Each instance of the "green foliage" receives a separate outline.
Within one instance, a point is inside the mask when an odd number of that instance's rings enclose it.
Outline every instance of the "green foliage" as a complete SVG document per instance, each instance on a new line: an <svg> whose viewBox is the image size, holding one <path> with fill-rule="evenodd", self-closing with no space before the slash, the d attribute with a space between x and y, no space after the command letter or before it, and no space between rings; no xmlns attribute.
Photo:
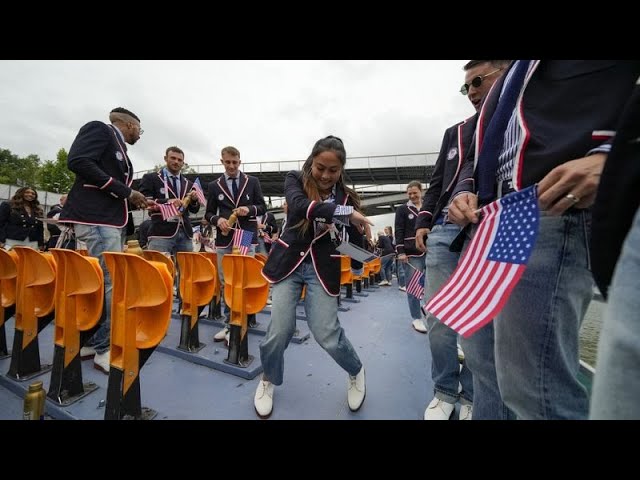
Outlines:
<svg viewBox="0 0 640 480"><path fill-rule="evenodd" d="M0 183L22 186L33 186L38 187L37 180L37 174L40 167L40 158L36 155L30 155L25 158L20 158L6 149L0 149Z"/></svg>
<svg viewBox="0 0 640 480"><path fill-rule="evenodd" d="M61 193L65 193L69 191L75 178L74 174L67 169L67 160L68 154L64 148L58 151L56 161L46 160L39 170L37 178L39 187L44 190Z"/></svg>

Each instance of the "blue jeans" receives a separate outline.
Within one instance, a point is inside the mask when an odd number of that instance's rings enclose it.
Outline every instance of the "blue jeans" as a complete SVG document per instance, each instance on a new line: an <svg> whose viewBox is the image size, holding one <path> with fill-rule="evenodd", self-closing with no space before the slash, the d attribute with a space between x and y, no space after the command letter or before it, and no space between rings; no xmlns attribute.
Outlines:
<svg viewBox="0 0 640 480"><path fill-rule="evenodd" d="M284 353L294 335L296 324L296 303L293 299L299 298L306 283L306 293L304 303L308 326L318 344L351 376L357 375L362 367L362 363L339 322L336 297L328 295L319 281L311 262L303 261L292 274L283 280L272 285L272 307L270 323L265 337L260 346L260 353L265 379L276 385L281 385L283 381L284 363Z"/></svg>
<svg viewBox="0 0 640 480"><path fill-rule="evenodd" d="M640 298L638 290L638 280L640 272L640 210L638 210L631 228L627 236L613 275L608 301L604 314L604 319L598 347L598 362L593 387L590 419L640 419L640 376L637 369L640 364L640 323L637 318L640 307Z"/></svg>
<svg viewBox="0 0 640 480"><path fill-rule="evenodd" d="M193 243L191 238L188 238L182 226L173 237L166 238L162 237L153 237L149 239L148 245L148 249L163 252L170 252L173 256L177 252L193 252Z"/></svg>
<svg viewBox="0 0 640 480"><path fill-rule="evenodd" d="M404 275L407 287L416 269L424 273L425 269L425 255L421 256L412 256L408 257L408 263L401 263L401 265L404 270ZM420 307L420 300L413 295L407 294L410 313L413 320L422 319L422 315Z"/></svg>
<svg viewBox="0 0 640 480"><path fill-rule="evenodd" d="M122 252L124 243L126 236L126 229L107 226L76 224L74 225L75 233L77 239L86 243L89 255L93 257L99 258L100 265L104 273L104 309L100 327L87 343L87 346L93 346L98 354L104 353L110 349L111 298L112 286L110 275L105 263L104 258L101 254L104 252Z"/></svg>
<svg viewBox="0 0 640 480"><path fill-rule="evenodd" d="M461 397L464 403L469 404L473 402L473 382L472 375L465 360L460 370L457 351L458 334L448 326L440 322L432 315L428 315L427 320L429 341L432 359L432 376L436 397L448 403L456 403ZM459 259L459 254L450 252L448 247L460 231L460 227L452 224L434 225L427 239L425 297L425 302L433 296L448 279L455 269ZM463 389L458 392L459 384Z"/></svg>
<svg viewBox="0 0 640 480"><path fill-rule="evenodd" d="M406 286L405 272L404 268L404 264L403 264L396 259L394 263L395 263L396 269L396 274L398 281L399 286L402 287Z"/></svg>
<svg viewBox="0 0 640 480"><path fill-rule="evenodd" d="M392 267L395 257L393 254L392 254L381 257L381 267L380 274L383 281L385 280L391 283L392 281Z"/></svg>
<svg viewBox="0 0 640 480"><path fill-rule="evenodd" d="M593 282L589 267L587 230L591 215L585 211L573 211L558 217L541 214L538 238L527 267L500 314L493 321L494 336L495 370L500 393L505 404L521 419L585 419L588 411L588 399L586 389L578 380L579 362L579 330L592 296ZM488 343L478 350L482 356L476 357L477 361L487 362L486 354L490 347ZM490 335L475 338L484 331L485 327L471 337L472 343ZM470 363L474 378L482 374ZM476 388L474 394L476 405L480 394Z"/></svg>
<svg viewBox="0 0 640 480"><path fill-rule="evenodd" d="M231 243L226 247L216 247L217 261L217 266L219 277L221 289L221 297L220 301L224 306L225 323L228 323L230 318L230 310L224 301L224 273L222 265L222 260L225 254L232 254L233 247ZM247 255L250 256L255 256L255 245L252 245L249 249Z"/></svg>

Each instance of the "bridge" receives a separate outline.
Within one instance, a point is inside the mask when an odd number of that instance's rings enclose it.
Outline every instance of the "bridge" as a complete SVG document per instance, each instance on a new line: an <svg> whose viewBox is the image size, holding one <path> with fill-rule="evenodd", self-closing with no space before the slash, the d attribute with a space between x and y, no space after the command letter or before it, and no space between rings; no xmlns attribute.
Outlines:
<svg viewBox="0 0 640 480"><path fill-rule="evenodd" d="M344 175L346 183L360 194L365 214L369 216L393 212L398 205L406 202L405 186L412 180L419 180L426 184L431 179L438 152L426 153L357 157L348 157ZM282 204L284 197L284 177L290 170L301 170L304 160L242 163L240 168L244 173L257 177L260 181L263 193L269 209L273 211L278 219L282 217ZM190 173L185 174L191 181L198 177L207 195L208 184L219 177L224 171L223 164L190 165ZM136 172L134 179L134 188L138 186L139 180L146 171ZM198 216L204 213L202 209Z"/></svg>

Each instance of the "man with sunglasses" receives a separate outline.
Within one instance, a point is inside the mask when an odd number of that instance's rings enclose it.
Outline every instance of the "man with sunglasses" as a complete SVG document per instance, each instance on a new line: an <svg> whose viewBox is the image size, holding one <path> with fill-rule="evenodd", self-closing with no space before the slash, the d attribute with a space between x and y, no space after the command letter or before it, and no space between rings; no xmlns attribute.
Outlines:
<svg viewBox="0 0 640 480"><path fill-rule="evenodd" d="M426 266L425 301L435 294L454 271L458 263L459 253L449 252L449 246L459 233L461 228L446 220L449 200L456 183L462 161L471 144L477 120L477 114L448 128L445 132L440 151L416 225L416 246L422 251L426 251ZM459 419L472 419L474 388L471 372L466 362L459 366L456 332L429 314L427 318L429 340L432 358L432 378L436 393L424 412L424 420L446 420L452 415L457 401L461 403ZM465 83L459 91L467 97L478 112L483 98L510 63L510 60L472 60L463 66L465 73ZM485 418L505 418L499 395L494 400L493 410L479 413ZM459 384L463 390L458 391Z"/></svg>
<svg viewBox="0 0 640 480"><path fill-rule="evenodd" d="M622 110L640 73L640 61L594 60L516 60L493 86L481 108L476 135L477 146L465 157L449 209L449 219L466 228L467 239L474 235L478 221L478 208L512 192L537 184L541 214L537 240L527 267L502 310L493 321L494 342L480 334L486 327L470 337L460 340L473 372L474 382L497 384L503 401L520 419L586 419L589 401L586 390L579 380L579 329L592 296L593 281L590 270L588 247L591 218L590 208L594 201L603 166L611 145ZM474 390L474 405L479 401L480 391ZM474 361L485 368L474 369Z"/></svg>

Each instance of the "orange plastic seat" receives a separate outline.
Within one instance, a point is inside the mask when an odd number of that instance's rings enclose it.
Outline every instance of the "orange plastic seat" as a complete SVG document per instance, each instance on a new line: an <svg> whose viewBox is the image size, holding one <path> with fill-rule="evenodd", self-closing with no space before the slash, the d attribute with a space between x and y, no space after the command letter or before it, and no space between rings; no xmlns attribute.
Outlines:
<svg viewBox="0 0 640 480"><path fill-rule="evenodd" d="M247 328L246 315L260 312L265 307L268 296L269 284L261 273L263 265L259 260L249 256L226 254L222 260L224 275L224 298L231 311L230 325L242 326L242 337L244 338Z"/></svg>
<svg viewBox="0 0 640 480"><path fill-rule="evenodd" d="M164 263L167 267L172 277L175 277L175 266L173 261L170 256L168 256L161 252L153 250L143 250L143 256L146 260Z"/></svg>
<svg viewBox="0 0 640 480"><path fill-rule="evenodd" d="M14 250L18 256L17 269L16 324L16 330L20 330L24 333L22 345L23 349L37 337L38 327L37 317L43 317L53 311L55 304L55 261L52 255L47 253L41 253L31 248L15 246Z"/></svg>
<svg viewBox="0 0 640 480"><path fill-rule="evenodd" d="M138 373L138 349L145 349L157 346L166 334L170 321L173 296L173 281L165 262L148 261L138 255L105 251L104 256L106 264L112 279L111 318L111 366L124 371ZM134 375L126 374L125 379L125 393L129 377Z"/></svg>
<svg viewBox="0 0 640 480"><path fill-rule="evenodd" d="M340 255L340 285L351 285L354 279L351 269L351 258L346 255Z"/></svg>
<svg viewBox="0 0 640 480"><path fill-rule="evenodd" d="M54 341L57 346L64 348L64 358L63 367L67 367L78 354L81 347L80 342L80 331L86 331L94 327L100 319L103 310L104 300L104 275L97 258L82 255L72 250L64 249L50 249L51 253L56 262L55 305L55 330Z"/></svg>

